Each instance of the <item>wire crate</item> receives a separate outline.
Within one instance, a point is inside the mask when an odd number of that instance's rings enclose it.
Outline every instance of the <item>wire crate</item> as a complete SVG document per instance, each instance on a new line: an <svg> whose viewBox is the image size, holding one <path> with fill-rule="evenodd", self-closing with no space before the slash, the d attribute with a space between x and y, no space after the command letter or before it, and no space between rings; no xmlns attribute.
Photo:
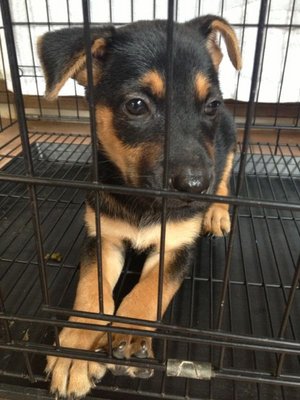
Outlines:
<svg viewBox="0 0 300 400"><path fill-rule="evenodd" d="M299 289L300 267L299 251L300 235L300 148L298 143L300 107L297 102L282 103L292 33L299 32L299 25L293 21L298 5L293 0L288 24L271 23L272 1L262 0L256 24L247 23L247 0L243 9L243 23L232 24L241 31L241 44L247 27L257 30L249 102L238 101L238 88L235 100L228 100L227 105L235 116L239 135L238 147L231 179L231 195L227 199L207 194L208 201L228 202L231 206L232 230L227 238L202 237L198 239L195 263L161 321L143 321L102 314L90 314L72 310L79 270L80 250L86 237L83 222L84 203L87 193L96 190L132 193L144 190L98 184L91 179L96 141L96 131L87 122L93 121L93 107L85 104L74 86L74 93L49 104L42 96L39 84L41 74L34 52L34 36L36 27L43 31L74 25L90 26L97 23L89 18L89 1L82 0L82 20L74 22L71 17L72 2L66 1L67 19L53 22L51 18L51 0L45 1L45 21L32 19L28 0L24 0L25 20L12 20L14 1L1 0L2 19L0 55L2 60L3 84L0 88L0 269L0 398L25 398L50 397L48 377L44 373L46 354L112 363L154 368L155 374L148 381L109 374L90 392L89 398L124 399L196 399L297 400L300 395L300 304ZM111 350L106 353L63 348L58 345L58 332L64 325L113 332L127 332L125 328L94 324L84 325L66 320L70 315L87 316L93 320L102 319L109 322L126 322L130 325L139 324L141 330L154 338L155 360L115 360ZM286 48L283 57L277 101L271 104L259 102L259 93L263 84L264 57L268 54L268 30L285 28ZM137 281L145 256L128 252L123 270L113 293L117 305ZM31 61L30 65L19 63L14 38L18 27L26 29ZM182 3L169 0L168 32L172 33L174 16L178 20ZM126 22L115 20L113 1L101 1L109 22L121 25ZM21 94L28 77L35 90L35 94ZM138 1L128 3L130 18L133 22ZM166 199L175 194L162 190L157 190L151 194ZM203 10L206 0L193 2L199 15ZM158 1L152 1L152 18L158 18ZM224 10L224 2L219 1L220 15ZM238 74L236 82L239 89L240 79Z"/></svg>

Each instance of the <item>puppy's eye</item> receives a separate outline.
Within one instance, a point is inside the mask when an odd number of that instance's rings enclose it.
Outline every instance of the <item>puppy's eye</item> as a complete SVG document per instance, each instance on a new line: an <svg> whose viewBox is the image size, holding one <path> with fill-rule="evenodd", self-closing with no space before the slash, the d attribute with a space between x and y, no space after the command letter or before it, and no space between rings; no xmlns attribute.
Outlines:
<svg viewBox="0 0 300 400"><path fill-rule="evenodd" d="M149 111L149 109L145 101L139 98L135 98L130 100L125 104L126 111L130 114L134 116L140 116L148 113Z"/></svg>
<svg viewBox="0 0 300 400"><path fill-rule="evenodd" d="M216 113L221 104L221 101L217 100L212 100L214 101L208 102L205 106L204 111L206 115L210 116L214 116Z"/></svg>

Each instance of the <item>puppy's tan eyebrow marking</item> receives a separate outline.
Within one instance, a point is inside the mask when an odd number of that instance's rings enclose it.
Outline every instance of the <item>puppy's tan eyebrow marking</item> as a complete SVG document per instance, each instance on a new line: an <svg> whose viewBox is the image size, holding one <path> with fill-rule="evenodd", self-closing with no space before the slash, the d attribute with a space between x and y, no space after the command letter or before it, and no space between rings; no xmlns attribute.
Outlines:
<svg viewBox="0 0 300 400"><path fill-rule="evenodd" d="M165 84L164 79L160 73L156 70L151 70L146 73L140 78L140 82L142 86L147 87L151 90L154 95L160 98L162 98L165 94Z"/></svg>
<svg viewBox="0 0 300 400"><path fill-rule="evenodd" d="M201 100L205 100L209 92L209 90L211 86L209 79L204 73L200 72L198 72L195 79L195 87L196 93L200 101Z"/></svg>

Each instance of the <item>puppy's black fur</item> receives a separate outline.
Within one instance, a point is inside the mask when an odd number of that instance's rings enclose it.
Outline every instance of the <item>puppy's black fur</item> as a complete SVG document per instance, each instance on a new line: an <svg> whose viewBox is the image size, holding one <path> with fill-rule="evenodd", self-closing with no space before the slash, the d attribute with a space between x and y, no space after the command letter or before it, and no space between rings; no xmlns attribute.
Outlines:
<svg viewBox="0 0 300 400"><path fill-rule="evenodd" d="M109 184L156 189L161 189L163 185L163 161L165 134L167 42L166 21L139 21L118 29L108 27L91 29L91 49L93 57L93 94L96 106L96 115L99 144L98 163L100 181ZM221 18L209 15L183 24L175 23L174 32L173 95L171 104L172 112L170 143L169 186L171 190L195 193L207 193L228 194L228 183L235 147L235 128L232 118L224 106L218 80L218 68L222 55L217 43L216 32L220 32L225 40L231 61L237 70L242 66L236 37L230 25ZM106 314L115 312L111 293L121 271L125 248L128 241L137 251L149 249L149 253L140 282L124 300L117 311L117 315L150 320L156 320L159 241L161 210L161 200L152 197L105 193L99 193L102 223L102 235L104 306ZM230 230L227 206L194 201L168 199L167 204L167 229L162 312L165 310L182 281L193 245L202 228L217 235ZM46 95L50 99L55 98L66 80L71 77L86 87L86 97L90 95L87 84L86 59L83 32L82 28L72 28L45 34L39 41L38 49L46 80ZM62 396L82 396L90 390L90 377L102 377L106 368L86 363L88 370L78 385L79 361L59 359L48 357L47 371L52 373L52 391L57 391ZM74 307L87 311L98 312L98 296L95 270L95 250L86 254L82 262L82 270ZM151 339L128 335L114 335L115 357L120 358L145 355L152 357ZM64 346L92 349L101 343L104 347L106 337L78 330L64 329L60 337ZM93 238L95 234L94 195L89 195L87 200L86 223L89 237ZM148 377L152 372L127 367L126 372L131 376Z"/></svg>

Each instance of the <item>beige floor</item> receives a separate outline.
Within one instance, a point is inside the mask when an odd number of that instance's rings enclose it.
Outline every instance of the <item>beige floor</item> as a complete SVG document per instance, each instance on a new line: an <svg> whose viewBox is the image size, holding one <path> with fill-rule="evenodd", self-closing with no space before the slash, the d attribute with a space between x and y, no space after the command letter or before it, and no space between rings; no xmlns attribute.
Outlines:
<svg viewBox="0 0 300 400"><path fill-rule="evenodd" d="M38 140L40 142L54 142L58 143L62 142L67 143L73 142L75 144L80 142L85 144L90 142L89 132L90 132L89 124L79 123L66 123L56 122L28 121L28 128L30 143L33 143ZM0 169L10 161L14 157L20 154L22 150L18 124L15 124L0 133ZM78 139L73 137L78 133ZM68 134L72 134L72 137L67 137ZM83 136L87 137L83 141Z"/></svg>

